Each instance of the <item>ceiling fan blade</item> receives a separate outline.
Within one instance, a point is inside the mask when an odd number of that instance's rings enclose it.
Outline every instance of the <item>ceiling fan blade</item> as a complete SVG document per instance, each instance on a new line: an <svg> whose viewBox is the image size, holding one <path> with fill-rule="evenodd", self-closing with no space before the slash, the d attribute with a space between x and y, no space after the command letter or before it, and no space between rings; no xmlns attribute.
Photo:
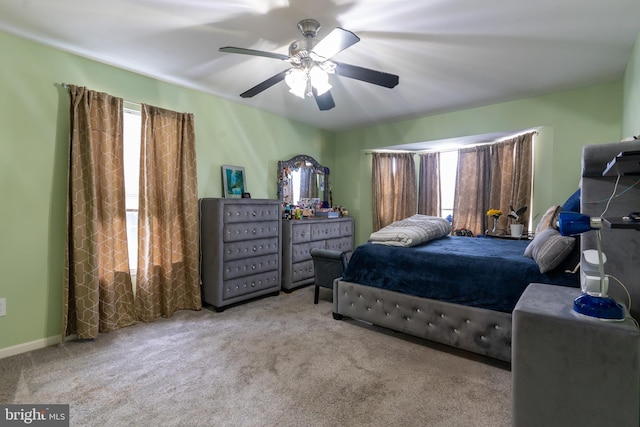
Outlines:
<svg viewBox="0 0 640 427"><path fill-rule="evenodd" d="M258 94L285 79L285 75L288 70L285 70L281 72L262 82L248 90L239 95L244 98L249 98L254 96Z"/></svg>
<svg viewBox="0 0 640 427"><path fill-rule="evenodd" d="M320 110L323 111L329 110L335 107L335 104L332 96L330 92L328 91L322 94L323 95L318 95L317 91L314 87L313 91L313 95L315 99Z"/></svg>
<svg viewBox="0 0 640 427"><path fill-rule="evenodd" d="M285 60L290 60L290 56L278 53L262 51L258 50L234 47L223 47L218 49L220 52L241 54L266 57L271 58Z"/></svg>
<svg viewBox="0 0 640 427"><path fill-rule="evenodd" d="M352 65L341 63L336 63L335 73L342 76L355 79L389 88L395 87L399 82L399 77L396 75L370 69Z"/></svg>
<svg viewBox="0 0 640 427"><path fill-rule="evenodd" d="M311 51L317 55L327 60L347 48L360 41L359 37L353 33L336 26L328 35L318 42L318 43Z"/></svg>

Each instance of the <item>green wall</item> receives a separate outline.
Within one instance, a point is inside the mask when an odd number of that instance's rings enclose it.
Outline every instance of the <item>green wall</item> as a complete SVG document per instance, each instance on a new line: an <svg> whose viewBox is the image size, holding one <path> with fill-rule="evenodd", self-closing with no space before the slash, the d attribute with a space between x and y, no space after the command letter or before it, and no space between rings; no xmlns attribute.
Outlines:
<svg viewBox="0 0 640 427"><path fill-rule="evenodd" d="M640 135L640 33L639 33L633 50L627 65L624 80L624 98L623 103L624 107L623 126L623 137L636 136Z"/></svg>
<svg viewBox="0 0 640 427"><path fill-rule="evenodd" d="M356 243L365 243L372 230L371 205L371 157L365 151L382 147L465 136L542 127L536 140L534 198L532 210L535 223L550 205L561 203L578 188L581 164L581 149L583 145L616 141L620 139L622 110L622 81L577 90L563 92L415 119L388 125L376 126L337 134L337 153L333 175L334 193L341 200L349 200L346 205L356 218ZM358 164L358 168L349 167Z"/></svg>
<svg viewBox="0 0 640 427"><path fill-rule="evenodd" d="M0 69L0 233L0 297L7 298L7 316L0 318L0 349L60 335L66 198L68 122L68 93L59 84L70 83L109 93L133 102L146 103L176 111L191 112L195 115L199 197L218 197L222 195L221 164L244 166L247 174L247 187L253 198L275 198L277 161L302 153L310 155L333 169L333 134L196 91L165 83L70 54L0 32L0 51L4 57Z"/></svg>
<svg viewBox="0 0 640 427"><path fill-rule="evenodd" d="M331 168L331 181L335 204L346 206L356 219L357 243L365 242L371 231L371 159L364 151L384 146L542 126L537 141L534 211L538 214L551 204L561 202L578 186L581 148L583 144L616 141L622 136L640 133L640 42L637 42L623 81L571 91L333 134L196 91L183 88L105 65L0 32L0 49L5 59L0 67L0 247L0 297L7 297L7 316L0 318L0 350L9 348L25 350L31 347L56 342L60 334L65 213L68 125L68 94L59 84L63 82L81 85L122 97L127 100L195 114L196 126L199 196L204 197L221 197L220 167L223 163L246 167L248 189L254 198L273 198L276 194L276 161L301 153L310 155Z"/></svg>

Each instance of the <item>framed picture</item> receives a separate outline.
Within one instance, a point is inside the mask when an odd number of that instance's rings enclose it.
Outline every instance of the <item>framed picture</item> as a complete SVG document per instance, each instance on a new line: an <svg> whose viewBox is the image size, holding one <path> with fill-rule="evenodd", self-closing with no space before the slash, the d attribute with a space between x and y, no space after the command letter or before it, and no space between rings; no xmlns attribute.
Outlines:
<svg viewBox="0 0 640 427"><path fill-rule="evenodd" d="M246 191L246 180L244 167L227 165L223 165L222 168L223 192L225 198L241 198Z"/></svg>

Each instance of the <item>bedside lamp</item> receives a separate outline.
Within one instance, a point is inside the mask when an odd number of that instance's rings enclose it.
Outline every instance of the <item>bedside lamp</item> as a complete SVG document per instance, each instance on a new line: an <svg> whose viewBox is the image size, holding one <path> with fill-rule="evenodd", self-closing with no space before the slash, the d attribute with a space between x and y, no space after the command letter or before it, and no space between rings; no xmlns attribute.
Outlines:
<svg viewBox="0 0 640 427"><path fill-rule="evenodd" d="M574 300L573 310L577 313L602 320L615 321L625 320L625 310L623 306L607 295L608 287L608 277L604 273L604 265L606 257L601 248L601 237L602 219L598 217L591 217L575 212L560 212L558 222L560 234L564 236L576 235L593 230L596 232L597 251L587 250L582 253L587 268L583 268L581 281L583 294Z"/></svg>

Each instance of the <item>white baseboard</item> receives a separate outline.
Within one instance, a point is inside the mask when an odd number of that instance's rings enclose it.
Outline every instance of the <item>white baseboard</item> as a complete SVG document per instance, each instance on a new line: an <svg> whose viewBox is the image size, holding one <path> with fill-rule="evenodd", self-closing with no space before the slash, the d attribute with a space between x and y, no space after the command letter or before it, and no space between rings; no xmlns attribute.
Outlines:
<svg viewBox="0 0 640 427"><path fill-rule="evenodd" d="M0 359L23 353L30 351L35 350L41 349L46 347L58 344L61 342L61 335L57 335L21 344L6 348L0 349Z"/></svg>

